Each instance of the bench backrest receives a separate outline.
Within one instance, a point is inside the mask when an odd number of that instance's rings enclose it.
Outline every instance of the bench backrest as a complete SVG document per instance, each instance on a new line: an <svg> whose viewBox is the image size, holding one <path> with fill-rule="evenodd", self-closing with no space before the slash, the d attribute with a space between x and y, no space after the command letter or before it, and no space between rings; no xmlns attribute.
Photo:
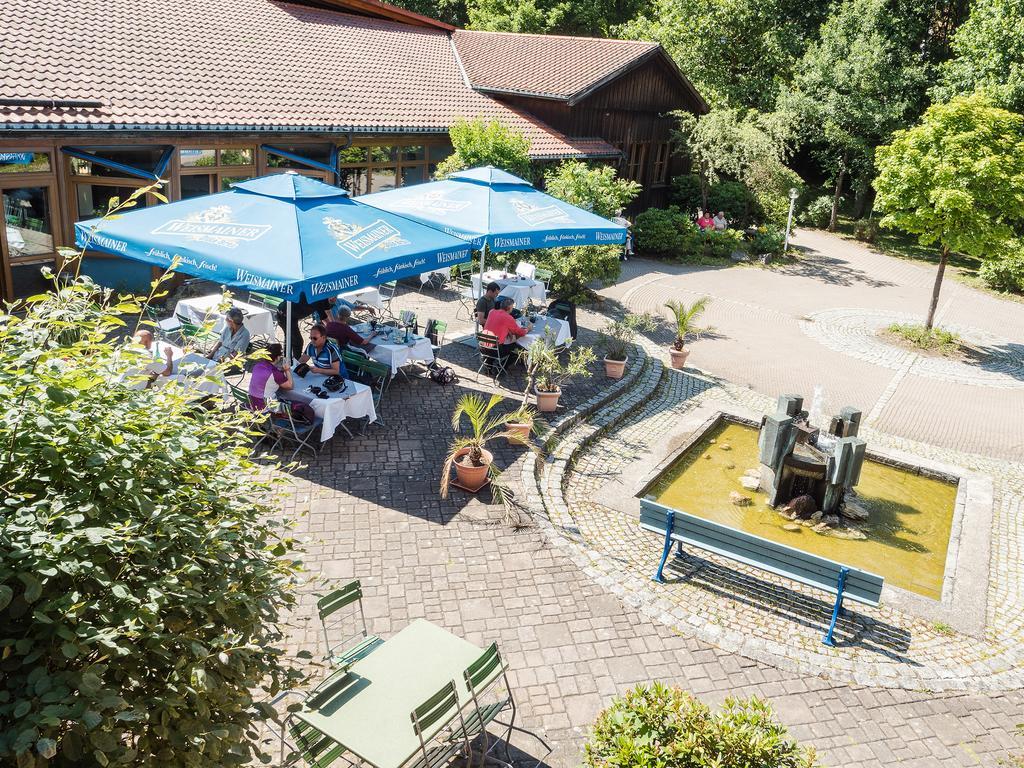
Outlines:
<svg viewBox="0 0 1024 768"><path fill-rule="evenodd" d="M672 539L793 580L835 594L841 568L848 568L843 596L868 605L878 606L884 578L874 574L683 512L675 510L648 499L641 499L641 527L665 535L670 511L674 512Z"/></svg>

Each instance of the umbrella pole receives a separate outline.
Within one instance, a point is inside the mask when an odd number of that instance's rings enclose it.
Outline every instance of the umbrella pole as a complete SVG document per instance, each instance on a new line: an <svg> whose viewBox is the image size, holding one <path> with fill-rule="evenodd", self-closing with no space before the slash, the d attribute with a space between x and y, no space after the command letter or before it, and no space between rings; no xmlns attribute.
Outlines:
<svg viewBox="0 0 1024 768"><path fill-rule="evenodd" d="M286 301L286 318L285 339L286 358L289 362L289 367L293 358L291 344L291 337L292 321L291 323L292 307L290 301Z"/></svg>
<svg viewBox="0 0 1024 768"><path fill-rule="evenodd" d="M476 297L478 299L484 295L485 289L484 278L485 264L487 248L486 240L481 248L480 271L480 286L479 290L480 296ZM474 321L477 328L480 326L476 323L476 316L474 312Z"/></svg>

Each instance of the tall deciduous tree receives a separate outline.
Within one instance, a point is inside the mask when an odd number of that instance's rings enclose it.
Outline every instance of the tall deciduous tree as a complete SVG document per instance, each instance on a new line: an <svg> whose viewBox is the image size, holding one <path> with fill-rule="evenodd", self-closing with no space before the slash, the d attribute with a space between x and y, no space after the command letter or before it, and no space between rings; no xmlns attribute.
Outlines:
<svg viewBox="0 0 1024 768"><path fill-rule="evenodd" d="M936 89L936 98L947 99L982 87L1000 106L1018 112L1024 112L1024 0L977 0L967 20L956 32L952 46L956 57L942 66L942 81Z"/></svg>
<svg viewBox="0 0 1024 768"><path fill-rule="evenodd" d="M994 106L987 97L977 94L930 107L916 127L896 132L890 145L877 148L878 175L874 182L878 206L884 211L883 226L892 226L917 235L923 245L939 244L941 254L925 325L932 329L944 272L951 250L982 258L996 257L1013 238L1015 229L1024 225L1024 117Z"/></svg>
<svg viewBox="0 0 1024 768"><path fill-rule="evenodd" d="M439 164L435 176L440 179L460 170L490 165L529 180L532 171L529 154L530 144L524 136L496 121L486 122L480 119L470 121L459 120L450 127L449 132L454 150L453 154Z"/></svg>
<svg viewBox="0 0 1024 768"><path fill-rule="evenodd" d="M471 29L528 33L551 33L599 36L606 35L612 26L629 20L635 12L639 3L635 0L598 0L594 2L583 2L562 0L466 0Z"/></svg>
<svg viewBox="0 0 1024 768"><path fill-rule="evenodd" d="M829 229L835 228L841 192L847 176L853 173L864 183L871 175L874 147L888 139L894 130L905 125L923 110L928 81L927 70L919 54L912 49L907 28L892 13L887 0L846 0L821 28L819 40L812 44L798 66L792 86L780 97L780 109L799 116L803 135L833 175L835 186Z"/></svg>
<svg viewBox="0 0 1024 768"><path fill-rule="evenodd" d="M652 40L661 43L706 100L714 107L754 108L763 111L773 110L780 87L790 81L794 67L825 17L830 4L827 0L796 2L792 0L654 0L650 7L631 21L616 28L613 33L624 38Z"/></svg>

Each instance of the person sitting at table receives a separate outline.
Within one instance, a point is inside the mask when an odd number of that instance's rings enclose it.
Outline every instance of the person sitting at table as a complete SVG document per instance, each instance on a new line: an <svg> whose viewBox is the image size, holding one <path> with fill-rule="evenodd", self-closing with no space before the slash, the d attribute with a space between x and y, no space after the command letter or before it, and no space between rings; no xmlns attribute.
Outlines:
<svg viewBox="0 0 1024 768"><path fill-rule="evenodd" d="M145 370L151 374L150 381L154 380L159 376L172 376L176 371L175 357L177 354L179 361L183 351L176 346L155 340L153 333L147 329L142 329L132 339L144 348L153 358L153 363L145 366Z"/></svg>
<svg viewBox="0 0 1024 768"><path fill-rule="evenodd" d="M322 324L317 324L310 330L310 343L299 360L300 364L305 363L309 365L310 372L326 376L337 375L348 379L348 373L342 360L339 348L335 342L328 338L326 327Z"/></svg>
<svg viewBox="0 0 1024 768"><path fill-rule="evenodd" d="M495 301L500 291L500 286L495 282L491 282L486 286L483 294L477 301L475 309L475 318L478 325L485 325L489 312L495 308Z"/></svg>
<svg viewBox="0 0 1024 768"><path fill-rule="evenodd" d="M489 312L484 330L497 338L499 355L502 358L507 358L515 352L517 339L527 334L533 327L532 323L527 322L525 327L521 326L511 314L510 310L514 307L514 299L505 297L501 303Z"/></svg>
<svg viewBox="0 0 1024 768"><path fill-rule="evenodd" d="M214 347L211 353L211 358L218 362L232 358L246 353L250 343L250 332L244 325L244 316L241 310L235 306L227 310L225 326L221 338Z"/></svg>
<svg viewBox="0 0 1024 768"><path fill-rule="evenodd" d="M366 312L372 315L376 314L375 308L363 302L358 301L354 303L345 299L340 296L327 298L328 306L326 314L326 320L338 321L340 309L347 308L350 312L361 311Z"/></svg>
<svg viewBox="0 0 1024 768"><path fill-rule="evenodd" d="M376 346L371 341L380 334L376 330L365 338L361 336L351 328L352 313L349 308L342 306L335 309L337 320L328 321L325 325L327 336L337 342L340 347L348 346L360 348L368 352Z"/></svg>

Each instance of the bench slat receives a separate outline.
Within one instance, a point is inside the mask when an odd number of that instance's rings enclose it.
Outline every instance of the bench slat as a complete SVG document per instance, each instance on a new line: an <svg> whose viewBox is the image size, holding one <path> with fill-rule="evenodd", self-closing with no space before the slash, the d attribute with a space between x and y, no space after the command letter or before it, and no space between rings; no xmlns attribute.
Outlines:
<svg viewBox="0 0 1024 768"><path fill-rule="evenodd" d="M841 568L849 568L843 595L866 605L877 606L884 581L882 577L794 548L673 509L675 513L675 523L670 538L807 585L835 595L837 582ZM648 499L642 499L640 522L643 528L664 536L666 530L669 508Z"/></svg>

